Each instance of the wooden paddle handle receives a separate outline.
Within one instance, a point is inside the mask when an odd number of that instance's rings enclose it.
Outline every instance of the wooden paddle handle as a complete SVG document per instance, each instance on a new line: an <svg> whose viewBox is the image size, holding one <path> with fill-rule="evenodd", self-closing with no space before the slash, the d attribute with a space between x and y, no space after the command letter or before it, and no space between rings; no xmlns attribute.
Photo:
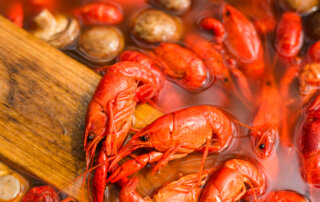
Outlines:
<svg viewBox="0 0 320 202"><path fill-rule="evenodd" d="M72 181L84 171L83 134L85 113L89 101L100 79L99 75L64 54L60 51L37 39L27 32L15 26L0 15L0 145L0 156L1 160L17 168L35 176L71 195L76 199L84 201L88 200L86 192L84 193L85 199L82 198L81 187L81 179L67 187ZM139 107L136 113L136 122L141 128L162 114L149 106L145 105Z"/></svg>

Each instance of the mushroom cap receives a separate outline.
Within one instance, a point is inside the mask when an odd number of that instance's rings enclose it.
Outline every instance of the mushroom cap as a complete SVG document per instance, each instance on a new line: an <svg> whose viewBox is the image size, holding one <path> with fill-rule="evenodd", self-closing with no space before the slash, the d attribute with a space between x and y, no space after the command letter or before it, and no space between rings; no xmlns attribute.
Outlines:
<svg viewBox="0 0 320 202"><path fill-rule="evenodd" d="M109 26L96 26L88 29L81 33L78 43L78 48L81 54L90 60L96 62L105 62L109 61L113 59L123 50L124 46L124 39L122 33L117 29L113 27Z"/></svg>

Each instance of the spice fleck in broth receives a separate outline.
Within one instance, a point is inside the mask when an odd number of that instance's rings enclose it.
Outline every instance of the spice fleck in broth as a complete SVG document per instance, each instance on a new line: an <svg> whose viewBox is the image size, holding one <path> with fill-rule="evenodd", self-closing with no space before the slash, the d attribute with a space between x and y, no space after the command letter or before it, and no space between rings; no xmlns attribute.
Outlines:
<svg viewBox="0 0 320 202"><path fill-rule="evenodd" d="M320 35L317 29L320 19L318 8L319 1L227 0L180 0L180 5L164 0L120 0L106 1L75 0L71 1L47 0L42 6L40 1L24 0L23 5L24 13L23 28L60 49L67 54L101 74L108 73L107 67L123 60L118 56L126 50L133 50L146 55L156 62L152 65L160 67L166 76L162 89L157 91L157 98L148 100L149 104L166 114L189 107L203 105L213 105L223 110L236 125L237 130L228 149L218 153L209 153L205 163L204 169L220 168L227 160L237 158L248 160L258 165L266 175L267 188L261 199L276 190L291 190L313 201L320 201L320 191L319 184L309 185L302 173L301 147L305 144L299 140L304 133L309 104L317 94L320 65L318 60L320 52L316 47L309 52L310 47L320 39ZM151 196L162 186L183 176L199 172L203 153L194 152L184 157L173 160L157 172L152 175L153 163L132 175L139 178L137 191L142 197ZM93 10L96 2L106 2L106 9L112 8L113 18L104 18L99 23L89 18L78 10L90 4ZM105 193L105 201L118 201L120 189L118 185L108 184ZM7 17L13 2L1 2L0 12ZM48 23L39 31L39 25L44 21L67 24L63 26L54 26ZM67 42L55 39L61 32ZM319 155L319 151L313 151L305 156ZM204 19L209 19L207 26L201 26ZM245 35L241 35L244 27L248 29ZM94 137L88 136L88 145ZM139 87L145 80L135 83ZM172 43L170 47L160 42ZM299 6L293 2L305 2ZM147 153L144 149L136 154ZM47 11L38 18L46 7ZM113 153L106 148L108 155ZM76 19L79 24L71 22Z"/></svg>

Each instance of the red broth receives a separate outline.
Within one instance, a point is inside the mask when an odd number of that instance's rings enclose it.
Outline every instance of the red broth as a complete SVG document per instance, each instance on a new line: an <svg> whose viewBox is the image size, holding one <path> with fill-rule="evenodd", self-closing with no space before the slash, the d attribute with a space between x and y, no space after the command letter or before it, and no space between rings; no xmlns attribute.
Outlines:
<svg viewBox="0 0 320 202"><path fill-rule="evenodd" d="M304 195L313 201L320 201L320 189L312 188L303 180L300 170L299 157L295 145L295 137L299 122L300 112L303 110L300 102L296 101L289 105L289 115L291 124L289 141L292 145L284 144L281 140L286 139L280 135L280 141L277 146L275 154L267 160L261 160L255 154L246 128L241 128L231 147L220 154L210 154L205 167L208 168L220 165L229 158L239 157L261 163L265 172L268 176L268 186L267 193L272 190L292 190ZM214 84L203 90L196 92L191 92L184 89L172 81L168 80L160 94L158 99L154 104L165 113L170 112L187 107L206 104L219 106L228 112L238 120L250 126L252 123L258 107L249 107L242 103L232 92L228 93L223 89ZM143 196L149 195L163 184L184 175L194 173L198 171L202 155L201 153L193 153L184 158L172 161L155 175L151 175L151 168L145 168L135 175L140 178L139 185L137 190ZM201 32L198 27L197 23L202 16L211 16L219 19L219 9L223 0L194 0L191 9L179 17L183 22L183 33L182 40L187 33L194 32ZM141 9L151 7L156 7L154 3L149 3L145 0L112 0L123 7L124 21L115 27L120 29L124 35L126 48L133 47L147 50L151 47L141 44L137 45L130 34L128 25L133 15ZM273 68L277 85L279 86L280 81L288 65L285 61L277 56L273 47L274 37L273 33L266 35L260 35L264 46L265 56L265 62L267 69ZM236 7L249 17L253 18L265 11L257 9L257 1L253 0L229 0L225 1ZM94 69L103 65L113 64L116 60L103 64L94 64L81 57L77 49L76 44L68 49L64 50L65 53ZM61 1L61 5L54 12L69 13L73 9L79 6L94 1L85 0ZM106 201L117 201L119 189L116 187L108 185ZM295 79L290 89L291 95L290 99L300 100L298 90L298 83ZM251 82L251 87L254 93L254 100L258 100L260 95L258 90L261 85L262 81L258 80ZM304 55L307 49L314 41L305 36L301 54ZM28 30L32 19L35 16L31 14L26 16L24 28ZM277 19L284 10L277 5L273 8ZM8 5L4 4L0 6L0 12L4 13ZM211 35L206 35L207 39L210 39Z"/></svg>

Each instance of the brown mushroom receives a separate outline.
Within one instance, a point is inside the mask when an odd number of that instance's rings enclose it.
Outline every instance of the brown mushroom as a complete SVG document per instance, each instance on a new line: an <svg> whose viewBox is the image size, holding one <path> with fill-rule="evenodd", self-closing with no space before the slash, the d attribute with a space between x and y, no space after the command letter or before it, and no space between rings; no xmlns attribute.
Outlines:
<svg viewBox="0 0 320 202"><path fill-rule="evenodd" d="M162 7L169 11L177 12L177 13L181 14L186 11L191 7L191 0L156 0L157 3Z"/></svg>
<svg viewBox="0 0 320 202"><path fill-rule="evenodd" d="M34 18L34 21L36 25L35 29L31 31L35 36L47 42L57 48L63 48L73 43L78 36L80 32L80 26L78 21L74 18L69 18L63 15L59 15L55 16L49 11L45 9Z"/></svg>
<svg viewBox="0 0 320 202"><path fill-rule="evenodd" d="M154 43L168 41L177 40L181 37L182 27L181 22L178 18L169 15L159 10L153 9L145 9L147 10L140 11L133 21L132 28L132 33L136 38L144 41L150 43Z"/></svg>
<svg viewBox="0 0 320 202"><path fill-rule="evenodd" d="M78 44L78 48L82 55L83 55L88 59L94 62L98 63L103 62L107 62L113 59L123 50L124 46L124 39L122 33L117 29L113 27L105 26L95 26L97 27L92 27L88 29L81 33Z"/></svg>
<svg viewBox="0 0 320 202"><path fill-rule="evenodd" d="M319 0L282 0L283 4L288 8L295 11L302 13L308 12L317 7L319 3Z"/></svg>

